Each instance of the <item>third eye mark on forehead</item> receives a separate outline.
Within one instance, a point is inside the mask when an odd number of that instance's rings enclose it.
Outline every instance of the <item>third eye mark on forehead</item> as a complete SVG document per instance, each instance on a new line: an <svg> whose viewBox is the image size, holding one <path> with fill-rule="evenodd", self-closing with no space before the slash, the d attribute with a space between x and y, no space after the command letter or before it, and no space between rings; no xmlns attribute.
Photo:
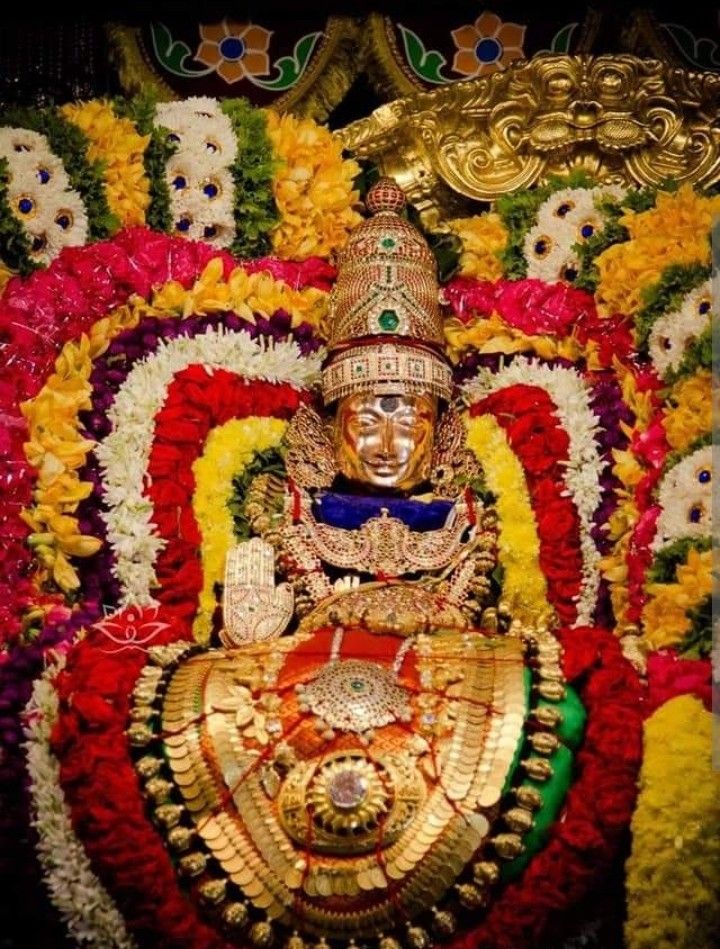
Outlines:
<svg viewBox="0 0 720 949"><path fill-rule="evenodd" d="M393 413L398 407L400 401L398 396L388 395L390 396L384 396L380 398L380 406L384 412Z"/></svg>

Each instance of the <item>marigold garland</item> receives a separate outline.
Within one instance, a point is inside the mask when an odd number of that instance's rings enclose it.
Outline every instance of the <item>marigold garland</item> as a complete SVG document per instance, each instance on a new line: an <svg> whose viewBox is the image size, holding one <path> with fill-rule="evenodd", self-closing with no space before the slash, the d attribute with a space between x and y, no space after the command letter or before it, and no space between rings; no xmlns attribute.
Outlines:
<svg viewBox="0 0 720 949"><path fill-rule="evenodd" d="M647 585L648 601L643 610L643 639L650 648L659 649L678 645L691 629L690 611L695 609L712 593L712 550L700 551L690 546L685 563L678 564L676 571L676 583L651 583Z"/></svg>
<svg viewBox="0 0 720 949"><path fill-rule="evenodd" d="M713 216L720 213L720 196L705 197L697 193L688 183L673 193L659 191L654 208L637 213L630 209L619 219L630 235L629 241L611 246L598 257L596 263L599 275L596 297L599 312L604 315L620 312L635 315L644 303L644 291L662 279L665 269L671 266L700 264L706 267L710 262L710 233Z"/></svg>
<svg viewBox="0 0 720 949"><path fill-rule="evenodd" d="M341 144L328 130L309 120L267 111L267 130L276 156L282 161L273 180L273 191L280 215L280 223L272 234L272 245L275 253L286 259L297 260L312 256L328 257L343 248L351 230L362 220L354 207L360 197L353 185L361 170L354 161L343 159Z"/></svg>
<svg viewBox="0 0 720 949"><path fill-rule="evenodd" d="M505 275L501 256L507 244L508 234L503 222L498 214L491 212L485 214L448 221L448 227L462 240L462 251L459 261L459 272L460 276L483 280L498 280Z"/></svg>
<svg viewBox="0 0 720 949"><path fill-rule="evenodd" d="M202 454L193 464L193 472L197 486L192 501L193 509L202 540L200 550L202 565L203 585L199 595L198 613L193 625L194 639L207 644L211 633L211 617L216 604L215 584L222 584L227 551L234 542L233 518L228 504L234 495L233 479L243 472L257 454L278 445L288 424L279 418L250 416L243 419L232 419L210 432Z"/></svg>
<svg viewBox="0 0 720 949"><path fill-rule="evenodd" d="M675 451L685 452L695 440L712 430L712 377L709 371L701 370L695 376L679 381L670 392L668 400L669 406L663 419L663 424L668 442Z"/></svg>
<svg viewBox="0 0 720 949"><path fill-rule="evenodd" d="M499 524L498 548L499 560L504 572L503 593L515 615L522 619L530 619L547 609L547 581L539 566L540 545L535 518L520 462L509 446L506 434L491 414L467 419L468 446L477 456L483 467L488 488L496 498Z"/></svg>
<svg viewBox="0 0 720 949"><path fill-rule="evenodd" d="M80 103L70 103L60 109L61 114L81 130L89 140L88 159L102 163L106 197L111 212L116 215L122 227L145 224L145 215L150 203L150 183L145 173L144 158L151 136L139 134L134 124L128 118L117 116L110 102L98 99Z"/></svg>
<svg viewBox="0 0 720 949"><path fill-rule="evenodd" d="M660 946L691 946L695 949L710 949L717 942L717 921L720 916L720 895L717 884L720 877L720 779L712 764L713 728L712 713L694 696L684 695L672 699L660 707L645 724L643 763L640 776L640 795L631 826L633 837L632 852L627 864L627 901L628 915L625 932L628 949L655 949Z"/></svg>

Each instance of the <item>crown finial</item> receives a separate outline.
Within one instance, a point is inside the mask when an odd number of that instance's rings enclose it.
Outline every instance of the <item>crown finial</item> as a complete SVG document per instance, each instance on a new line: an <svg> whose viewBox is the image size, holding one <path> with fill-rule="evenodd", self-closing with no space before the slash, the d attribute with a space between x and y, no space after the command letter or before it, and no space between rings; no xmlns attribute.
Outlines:
<svg viewBox="0 0 720 949"><path fill-rule="evenodd" d="M369 211L373 214L384 212L400 213L406 204L406 197L403 191L393 178L384 175L370 189L366 198L366 205Z"/></svg>

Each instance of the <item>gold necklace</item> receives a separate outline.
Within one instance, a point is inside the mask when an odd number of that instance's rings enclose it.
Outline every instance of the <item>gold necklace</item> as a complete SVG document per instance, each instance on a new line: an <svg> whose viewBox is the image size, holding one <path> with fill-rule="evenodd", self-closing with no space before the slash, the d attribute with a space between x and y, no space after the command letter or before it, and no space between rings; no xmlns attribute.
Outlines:
<svg viewBox="0 0 720 949"><path fill-rule="evenodd" d="M336 731L356 733L366 743L372 739L373 730L396 721L409 722L412 716L408 692L397 681L402 664L408 652L415 644L414 637L405 638L398 649L390 669L372 661L361 659L340 659L340 651L344 635L344 627L337 627L333 636L329 660L311 681L295 687L301 711L310 711L317 717L319 729L327 739L334 737Z"/></svg>

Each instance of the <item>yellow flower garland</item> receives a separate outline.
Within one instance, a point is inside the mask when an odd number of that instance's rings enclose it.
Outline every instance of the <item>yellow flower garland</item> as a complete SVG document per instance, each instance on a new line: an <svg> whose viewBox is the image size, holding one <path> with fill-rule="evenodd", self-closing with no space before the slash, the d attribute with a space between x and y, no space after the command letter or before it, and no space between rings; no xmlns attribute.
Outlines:
<svg viewBox="0 0 720 949"><path fill-rule="evenodd" d="M359 196L353 188L353 181L361 170L356 162L342 158L342 145L329 130L308 119L297 118L289 114L281 116L271 110L267 110L267 132L280 165L274 179L272 190L282 219L272 235L273 251L284 259L301 260L311 256L330 257L344 246L351 230L362 220L354 208Z"/></svg>
<svg viewBox="0 0 720 949"><path fill-rule="evenodd" d="M677 645L690 630L691 623L688 612L700 605L712 592L712 550L700 551L690 547L686 563L677 566L675 583L652 583L647 585L647 592L650 597L643 610L643 640L650 649L659 649Z"/></svg>
<svg viewBox="0 0 720 949"><path fill-rule="evenodd" d="M234 543L233 520L228 504L233 492L232 481L252 460L255 454L280 444L288 422L276 418L252 416L244 419L232 419L210 432L202 454L192 466L197 486L193 499L193 509L202 538L200 551L203 569L203 584L193 628L195 639L205 644L209 641L212 628L212 617L216 604L215 585L223 582L225 561L228 549Z"/></svg>
<svg viewBox="0 0 720 949"><path fill-rule="evenodd" d="M173 315L185 317L231 311L252 322L254 313L269 316L281 308L290 313L293 327L305 321L317 329L321 325L327 312L328 293L311 287L297 290L273 278L267 271L248 274L240 267L233 270L226 281L223 275L223 261L219 258L213 258L193 286L187 291L179 282L171 281L155 292L148 308L148 314L164 316Z"/></svg>
<svg viewBox="0 0 720 949"><path fill-rule="evenodd" d="M476 455L483 467L488 488L496 496L499 525L499 559L504 571L504 596L515 617L527 621L549 613L546 579L539 565L540 544L534 515L521 464L509 445L505 433L492 416L487 415L467 420L468 446Z"/></svg>
<svg viewBox="0 0 720 949"><path fill-rule="evenodd" d="M617 311L633 316L643 305L642 291L659 280L664 269L672 264L710 263L711 249L709 237L714 215L720 213L720 196L704 197L696 193L690 184L685 184L674 194L659 192L655 207L643 212L627 211L619 221L629 230L629 241L613 245L598 256L596 263L600 277L596 293L596 304L601 315L611 315Z"/></svg>
<svg viewBox="0 0 720 949"><path fill-rule="evenodd" d="M109 102L97 99L81 103L64 105L60 110L64 117L78 127L89 139L88 159L103 162L106 197L110 209L118 218L122 227L144 224L146 211L150 203L150 182L145 173L143 157L151 136L141 136L130 119L117 117Z"/></svg>
<svg viewBox="0 0 720 949"><path fill-rule="evenodd" d="M476 317L466 324L453 317L445 321L444 330L448 348L448 355L453 362L457 362L464 351L471 348L480 353L501 353L506 354L531 352L546 360L561 357L575 361L582 355L582 348L571 338L557 340L547 336L538 335L530 336L504 322L496 312L489 317Z"/></svg>
<svg viewBox="0 0 720 949"><path fill-rule="evenodd" d="M140 318L135 307L125 305L94 325L88 335L83 334L79 340L66 343L55 364L55 370L37 396L21 405L21 409L28 422L29 440L25 445L26 460L38 471L33 507L23 512L23 518L33 531L29 541L43 567L42 581L50 577L65 592L78 588L79 580L68 556L90 556L99 549L101 542L96 538L80 534L77 518L73 516L80 501L90 495L92 484L80 482L77 472L95 443L81 436L78 412L90 408L92 362L104 352L114 337L124 330L136 325Z"/></svg>
<svg viewBox="0 0 720 949"><path fill-rule="evenodd" d="M710 432L712 428L712 381L710 371L700 370L692 377L680 380L671 390L668 401L670 405L663 422L669 444L676 451L685 451L697 438Z"/></svg>
<svg viewBox="0 0 720 949"><path fill-rule="evenodd" d="M457 219L448 222L450 229L462 240L463 248L459 262L461 276L482 280L495 281L503 277L504 268L499 256L505 248L508 238L508 233L499 215L493 212L487 214Z"/></svg>
<svg viewBox="0 0 720 949"><path fill-rule="evenodd" d="M720 917L720 776L712 767L713 716L695 696L684 695L674 698L659 708L645 724L645 748L640 781L640 795L631 826L633 838L632 851L626 866L627 918L625 934L627 949L664 949L670 947L709 949L717 944L717 921Z"/></svg>
<svg viewBox="0 0 720 949"><path fill-rule="evenodd" d="M154 292L151 302L136 296L125 305L93 325L89 334L66 344L56 362L55 371L35 398L21 405L29 426L29 440L24 448L29 462L38 472L33 507L22 513L33 532L30 542L43 567L40 582L52 578L62 590L68 592L78 587L79 580L68 556L88 556L98 551L100 540L79 534L77 518L73 516L79 501L88 496L92 485L80 481L78 473L94 443L81 437L77 413L89 407L91 366L120 332L132 328L147 315L186 318L230 309L250 320L256 311L268 315L281 308L289 312L295 325L306 320L317 325L326 311L327 294L313 288L295 290L266 273L246 274L239 268L233 271L226 283L222 277L223 264L221 258L213 258L189 291L176 282L169 282Z"/></svg>

